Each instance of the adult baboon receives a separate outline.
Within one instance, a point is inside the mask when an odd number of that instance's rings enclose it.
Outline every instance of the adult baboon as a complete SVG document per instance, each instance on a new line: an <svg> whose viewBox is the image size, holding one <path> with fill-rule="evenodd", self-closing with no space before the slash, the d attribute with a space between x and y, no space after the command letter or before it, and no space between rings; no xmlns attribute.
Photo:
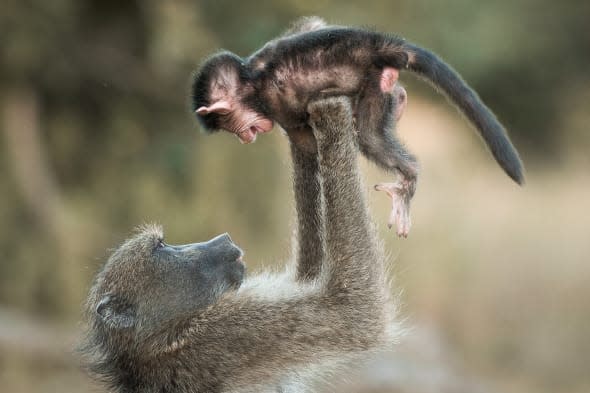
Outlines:
<svg viewBox="0 0 590 393"><path fill-rule="evenodd" d="M286 383L294 383L300 391L305 383L298 376L322 370L322 365L333 365L385 347L395 338L394 312L384 276L384 259L369 218L357 164L357 147L350 102L344 98L331 98L309 104L309 112L318 154L307 153L293 142L294 179L299 237L296 258L296 269L278 275L264 274L245 279L241 251L226 234L204 243L174 246L164 243L161 229L156 226L144 227L115 251L97 277L88 299L89 332L84 346L90 370L117 392L237 392L284 391Z"/></svg>

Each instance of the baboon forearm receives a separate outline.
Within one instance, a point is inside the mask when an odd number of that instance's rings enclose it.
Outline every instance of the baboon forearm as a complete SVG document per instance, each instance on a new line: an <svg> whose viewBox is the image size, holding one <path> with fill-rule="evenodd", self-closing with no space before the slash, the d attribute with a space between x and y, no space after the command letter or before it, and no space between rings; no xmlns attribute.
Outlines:
<svg viewBox="0 0 590 393"><path fill-rule="evenodd" d="M312 280L319 275L324 256L324 248L321 194L321 185L319 175L319 165L317 153L302 151L295 143L291 143L291 152L293 163L294 196L297 210L296 248L297 278L301 280Z"/></svg>
<svg viewBox="0 0 590 393"><path fill-rule="evenodd" d="M369 216L365 195L361 187L357 156L356 133L353 124L352 111L348 100L340 98L313 102L309 107L312 125L318 146L320 174L322 179L325 202L326 240L327 253L325 266L330 288L336 290L357 288L361 290L374 287L376 282L382 275L382 260Z"/></svg>

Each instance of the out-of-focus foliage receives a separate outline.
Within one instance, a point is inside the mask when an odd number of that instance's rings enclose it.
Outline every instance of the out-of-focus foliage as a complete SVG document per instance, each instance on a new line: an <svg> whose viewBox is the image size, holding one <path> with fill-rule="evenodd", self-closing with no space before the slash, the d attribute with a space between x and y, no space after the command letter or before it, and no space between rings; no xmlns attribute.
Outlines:
<svg viewBox="0 0 590 393"><path fill-rule="evenodd" d="M162 222L172 243L202 240L227 230L245 248L251 269L275 265L289 255L291 202L288 148L278 132L260 138L253 146L242 146L226 133L208 137L200 133L188 107L191 72L205 56L223 47L245 56L284 29L296 16L316 14L335 24L366 26L399 34L440 54L463 75L508 127L529 171L529 185L518 191L505 179L452 109L424 83L404 74L410 97L408 112L400 128L411 149L417 153L424 166L413 211L415 225L409 241L397 241L390 232L382 233L395 260L398 290L405 290L406 313L414 322L434 327L460 366L505 391L583 392L590 388L587 367L590 362L589 331L590 217L585 206L590 198L590 131L590 73L590 3L586 0L445 1L407 0L353 1L347 0L175 1L4 0L0 13L0 385L16 392L83 391L87 382L68 365L58 365L5 344L13 314L1 312L4 307L43 318L73 332L89 282L111 248L124 239L134 226L150 220ZM376 221L382 226L387 210L386 201L374 195ZM382 181L385 174L372 170L371 181Z"/></svg>

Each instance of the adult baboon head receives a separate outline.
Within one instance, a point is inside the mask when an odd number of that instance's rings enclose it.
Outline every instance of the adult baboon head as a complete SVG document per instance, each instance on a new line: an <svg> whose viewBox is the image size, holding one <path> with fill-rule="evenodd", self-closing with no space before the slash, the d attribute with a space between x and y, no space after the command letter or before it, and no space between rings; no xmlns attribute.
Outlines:
<svg viewBox="0 0 590 393"><path fill-rule="evenodd" d="M115 250L96 279L88 301L89 320L92 325L96 341L124 339L127 344L133 342L138 345L149 342L148 336L162 329L167 329L172 325L181 324L196 311L204 308L213 303L225 292L239 287L243 281L245 269L242 259L242 250L235 245L227 233L218 236L206 242L183 245L170 245L164 242L163 233L159 226L150 225L141 227L135 236L125 242Z"/></svg>

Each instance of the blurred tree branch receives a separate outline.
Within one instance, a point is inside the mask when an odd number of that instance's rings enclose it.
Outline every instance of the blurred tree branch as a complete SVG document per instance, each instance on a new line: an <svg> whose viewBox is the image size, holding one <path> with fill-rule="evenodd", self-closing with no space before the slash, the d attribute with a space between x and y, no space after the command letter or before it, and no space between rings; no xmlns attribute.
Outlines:
<svg viewBox="0 0 590 393"><path fill-rule="evenodd" d="M59 259L56 264L56 275L60 280L62 295L59 301L64 310L72 306L71 301L73 295L75 299L80 279L71 265L75 262L77 253L75 244L68 241L69 233L69 228L65 221L66 211L59 188L47 157L41 135L41 129L38 98L34 90L25 86L5 91L2 108L2 130L6 149L12 168L15 182L26 204L39 222L41 227L48 237L54 241L59 255Z"/></svg>
<svg viewBox="0 0 590 393"><path fill-rule="evenodd" d="M17 186L30 209L44 226L51 232L57 232L59 217L63 208L59 191L55 181L54 175L50 169L40 137L40 130L38 100L36 94L30 88L20 88L5 92L3 107L3 119L2 130Z"/></svg>

